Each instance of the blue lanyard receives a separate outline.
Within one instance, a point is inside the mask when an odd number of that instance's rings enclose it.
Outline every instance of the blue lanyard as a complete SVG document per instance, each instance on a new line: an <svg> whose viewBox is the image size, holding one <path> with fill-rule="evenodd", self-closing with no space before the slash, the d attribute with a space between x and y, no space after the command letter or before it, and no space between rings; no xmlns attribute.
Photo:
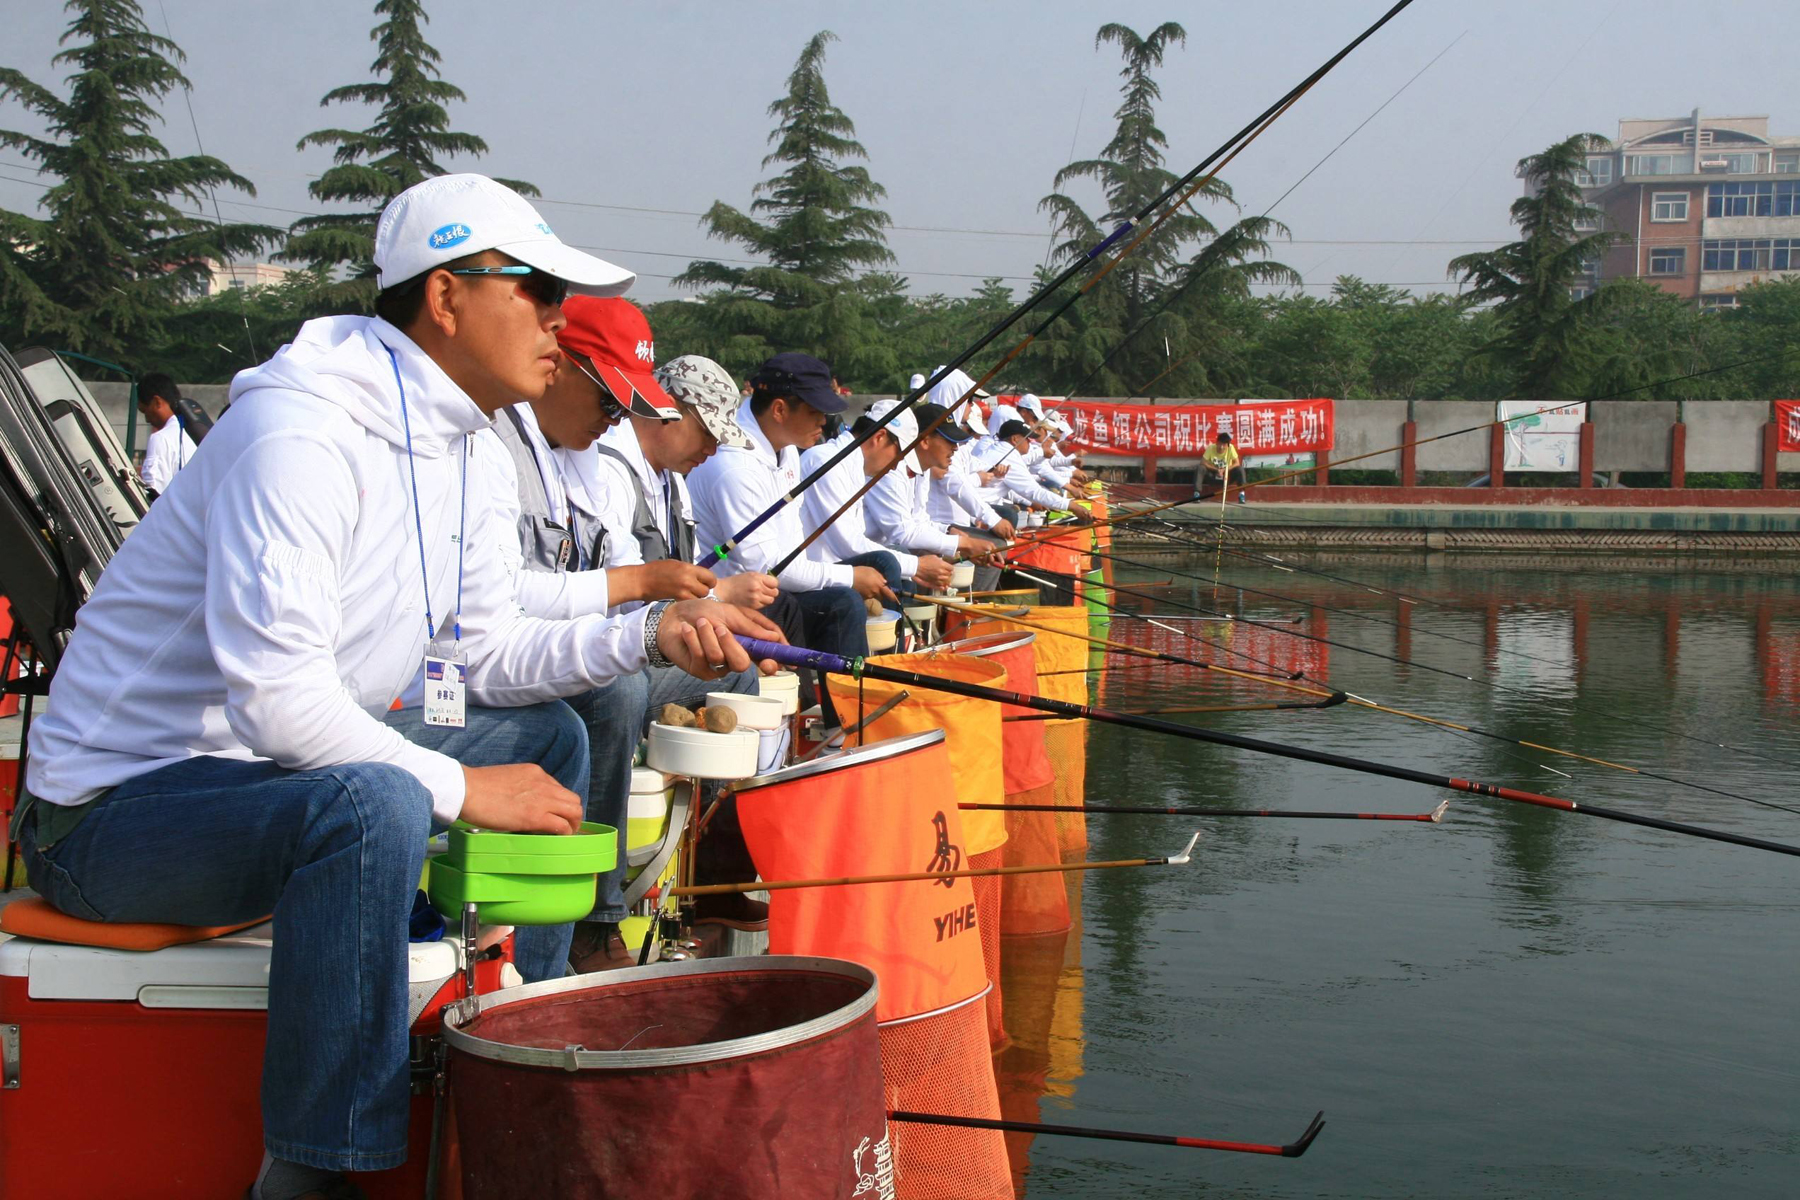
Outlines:
<svg viewBox="0 0 1800 1200"><path fill-rule="evenodd" d="M403 384L393 349L387 347L399 394L408 456L415 522L421 565L421 575L425 596L425 611L429 640L437 637L437 628L431 612L428 571L425 552L416 471L410 435L410 422ZM462 449L461 496L459 520L457 594L452 627L454 640L460 642L460 617L463 588L463 555L466 530L466 496L468 435L464 434Z"/></svg>

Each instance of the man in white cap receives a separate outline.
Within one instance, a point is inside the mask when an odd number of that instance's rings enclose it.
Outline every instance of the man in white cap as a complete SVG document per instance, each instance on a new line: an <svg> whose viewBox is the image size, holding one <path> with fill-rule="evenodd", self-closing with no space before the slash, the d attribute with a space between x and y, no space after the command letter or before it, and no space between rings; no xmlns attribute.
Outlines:
<svg viewBox="0 0 1800 1200"><path fill-rule="evenodd" d="M872 477L916 468L916 459L900 464L901 451L916 439L918 428L912 410L899 409L899 400L885 400L874 403L838 440L813 447L801 457L803 475L809 475L825 463L847 441L861 438L860 453L847 456L802 496L802 518L807 530L824 530L807 551L816 561L873 566L882 572L892 592L908 595L916 590L909 580L937 592L950 588L951 563L934 553L917 554L901 546L881 542L867 521L863 496L858 495ZM886 427L876 428L879 420L896 413Z"/></svg>
<svg viewBox="0 0 1800 1200"><path fill-rule="evenodd" d="M266 1152L250 1200L344 1192L341 1171L393 1168L405 1160L408 1126L407 931L431 826L458 818L488 829L568 834L580 820L589 767L584 728L558 696L661 660L705 676L750 665L730 632L774 632L729 606L690 601L618 619L543 620L520 615L485 512L467 510L466 441L503 406L541 394L560 364L555 341L565 292L620 293L633 274L563 244L518 194L480 175L432 178L395 197L375 233L379 316L310 320L271 361L234 379L230 407L199 454L108 565L63 656L44 717L32 726L29 789L17 834L33 887L58 910L87 920L219 925L273 918L262 1114ZM427 706L388 722L383 715L423 666ZM543 933L553 952L536 956L560 971L567 926Z"/></svg>
<svg viewBox="0 0 1800 1200"><path fill-rule="evenodd" d="M972 461L972 444L960 444L942 472L932 471L927 510L933 520L968 533L989 535L1003 542L1017 536L1013 523L979 495L984 482ZM926 402L943 407L978 436L986 436L988 429L980 414L978 400L988 395L961 369L950 371L925 397ZM992 590L999 581L999 568L983 564L976 568L975 590Z"/></svg>
<svg viewBox="0 0 1800 1200"><path fill-rule="evenodd" d="M933 472L946 470L958 447L974 435L937 405L921 403L909 411L919 431L927 431L913 453L879 480L864 498L864 517L869 537L879 544L922 556L931 555L948 562L958 557L982 558L1003 541L986 535L951 529L947 524L933 520L928 510Z"/></svg>
<svg viewBox="0 0 1800 1200"><path fill-rule="evenodd" d="M1067 489L1073 484L1085 483L1089 477L1081 468L1080 455L1064 453L1060 443L1074 431L1061 413L1050 412L1042 419L1042 452L1031 467L1033 474L1047 486L1057 489Z"/></svg>

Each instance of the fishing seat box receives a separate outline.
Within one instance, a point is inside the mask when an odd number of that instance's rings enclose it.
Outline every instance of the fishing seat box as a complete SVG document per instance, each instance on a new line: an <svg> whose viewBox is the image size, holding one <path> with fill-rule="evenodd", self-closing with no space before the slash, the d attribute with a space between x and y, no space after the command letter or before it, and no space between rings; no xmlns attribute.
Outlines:
<svg viewBox="0 0 1800 1200"><path fill-rule="evenodd" d="M262 1153L260 1099L272 926L265 923L226 936L144 952L65 944L0 934L0 1197L59 1200L105 1197L240 1197L254 1176ZM451 995L460 952L452 941L412 944L408 963L415 1034L438 1031L438 1011ZM430 1094L413 1095L407 1166L356 1178L372 1199L423 1196L431 1111ZM501 960L482 962L482 990L500 986Z"/></svg>

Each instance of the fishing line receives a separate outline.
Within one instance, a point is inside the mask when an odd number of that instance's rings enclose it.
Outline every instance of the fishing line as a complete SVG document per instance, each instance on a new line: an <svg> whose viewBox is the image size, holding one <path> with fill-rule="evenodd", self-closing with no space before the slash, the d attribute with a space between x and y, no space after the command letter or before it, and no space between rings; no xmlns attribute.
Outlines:
<svg viewBox="0 0 1800 1200"><path fill-rule="evenodd" d="M1451 721L1378 703L1352 693L1346 693L1328 681L1299 672L1286 681L1251 675L1260 682L1317 696L1344 694L1353 705L1426 724L1454 733L1466 734L1504 744L1553 754L1719 796L1800 815L1800 809L1557 747L1512 737L1465 723ZM1409 664L1406 660L1293 630L1287 630L1251 619L1226 615L1226 619L1242 624L1269 629L1296 637L1378 657L1506 691L1517 691L1528 697L1531 693L1422 664ZM1196 635L1155 622L1152 618L1125 610L1094 597L1095 602L1128 618L1148 620L1162 628L1193 640L1206 641ZM1511 755L1519 760L1569 778L1568 774L1521 756ZM1219 649L1261 662L1266 662L1229 647L1207 642ZM1302 686L1292 679L1306 679L1332 691L1328 692ZM1163 598L1150 598L1179 607L1196 607ZM1210 663L1208 668L1230 674L1231 670ZM1075 636L1049 626L1044 626L1045 631ZM1131 589L1114 585L1114 590L1132 595Z"/></svg>
<svg viewBox="0 0 1800 1200"><path fill-rule="evenodd" d="M1800 857L1800 847L1707 827L1572 801L1564 798L1429 772L1347 755L1263 740L1204 726L1187 725L969 683L893 667L861 658L850 659L839 655L735 635L753 657L842 674L865 673L877 679L1060 715L1129 727L1217 745L1544 808Z"/></svg>
<svg viewBox="0 0 1800 1200"><path fill-rule="evenodd" d="M1319 642L1395 663L1454 678L1503 692L1520 695L1541 703L1543 698L1529 689L1516 687L1370 649L1354 646L1294 630L1275 630L1292 636ZM1241 584L1232 584L1237 590L1290 603L1298 604L1400 630L1402 626L1374 615L1317 603L1249 587ZM1716 749L1721 749L1778 765L1788 765L1784 760L1754 750L1679 732L1665 727L1663 731L1670 736ZM1269 622L1217 612L1164 597L1144 596L1140 598L1172 605L1257 627L1275 629ZM1495 654L1502 653L1551 666L1564 667L1566 663L1518 651L1506 650L1496 647ZM1423 634L1486 649L1484 644L1429 629L1409 629L1411 633ZM1138 569L1150 569L1145 565L1095 550L1091 554ZM1639 724L1642 718L1612 713L1602 710L1587 710L1594 715ZM1160 566L1157 571L1196 582L1205 582L1203 578ZM1685 785L1709 791L1714 789L1692 783ZM1651 774L1639 768L1628 768L1643 774ZM1129 589L1114 587L1131 595ZM1797 813L1800 809L1783 809Z"/></svg>
<svg viewBox="0 0 1800 1200"><path fill-rule="evenodd" d="M1399 0L1387 12L1281 98L1256 117L1187 174L1172 182L1166 189L1050 281L910 393L861 438L854 437L780 499L701 558L700 565L727 558L735 547L816 483L860 445L903 413L911 410L928 391L1071 281L1157 210L1187 189L1197 192L1213 176L1201 177L1217 160L1229 161L1346 57L1414 1ZM1049 318L998 361L983 379L991 378L1029 345L1043 328L1057 319L1178 211L1178 203L1169 207L1082 284ZM777 571L799 553L797 549L777 566Z"/></svg>

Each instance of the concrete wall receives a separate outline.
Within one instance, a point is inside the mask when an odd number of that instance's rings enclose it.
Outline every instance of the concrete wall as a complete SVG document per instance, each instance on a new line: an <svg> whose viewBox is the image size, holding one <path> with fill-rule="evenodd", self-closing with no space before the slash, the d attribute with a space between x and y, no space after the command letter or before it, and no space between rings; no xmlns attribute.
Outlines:
<svg viewBox="0 0 1800 1200"><path fill-rule="evenodd" d="M1333 466L1372 451L1387 451L1349 464L1346 469L1399 471L1401 464L1399 451L1387 449L1398 446L1402 439L1402 427L1407 418L1405 401L1363 400L1344 400L1335 402L1335 446L1330 452L1330 461Z"/></svg>
<svg viewBox="0 0 1800 1200"><path fill-rule="evenodd" d="M1670 427L1676 420L1678 405L1672 401L1635 401L1613 400L1592 402L1589 407L1589 419L1595 427L1594 469L1598 471L1665 471L1669 469ZM1693 470L1694 431L1689 429L1688 468Z"/></svg>
<svg viewBox="0 0 1800 1200"><path fill-rule="evenodd" d="M1687 425L1686 466L1689 472L1734 471L1759 471L1761 467L1761 430L1770 418L1771 406L1765 401L1707 401L1685 403L1685 421Z"/></svg>
<svg viewBox="0 0 1800 1200"><path fill-rule="evenodd" d="M1484 430L1419 445L1416 454L1418 470L1486 472L1489 462L1490 434ZM1415 407L1418 439L1422 442L1432 437L1495 421L1496 409L1492 402L1450 401L1420 401Z"/></svg>

